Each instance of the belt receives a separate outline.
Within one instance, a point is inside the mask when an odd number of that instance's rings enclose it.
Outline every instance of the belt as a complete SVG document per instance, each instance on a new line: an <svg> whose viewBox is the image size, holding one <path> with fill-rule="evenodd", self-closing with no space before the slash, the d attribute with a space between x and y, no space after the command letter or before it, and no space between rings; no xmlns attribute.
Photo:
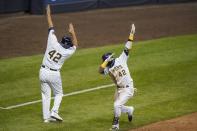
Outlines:
<svg viewBox="0 0 197 131"><path fill-rule="evenodd" d="M52 71L59 71L56 69L48 68ZM45 65L41 65L41 67L45 68L46 66Z"/></svg>
<svg viewBox="0 0 197 131"><path fill-rule="evenodd" d="M117 88L129 88L131 86L127 85L125 86L117 86Z"/></svg>

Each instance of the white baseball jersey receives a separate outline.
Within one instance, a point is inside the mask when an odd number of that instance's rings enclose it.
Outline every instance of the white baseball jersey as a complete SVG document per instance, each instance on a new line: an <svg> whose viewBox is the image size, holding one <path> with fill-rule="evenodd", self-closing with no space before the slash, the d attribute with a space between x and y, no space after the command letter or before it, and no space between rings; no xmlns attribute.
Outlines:
<svg viewBox="0 0 197 131"><path fill-rule="evenodd" d="M71 47L68 49L66 49L59 44L57 39L54 33L54 29L50 28L49 31L48 37L47 46L43 60L42 65L43 65L40 70L40 74L39 75L41 83L42 102L43 110L43 119L45 120L49 118L50 118L50 112L54 112L58 113L59 107L62 100L63 93L61 76L59 71L57 70L60 70L65 60L67 59L75 52L76 48L75 46ZM51 95L51 89L52 89L54 96L54 104L52 109L50 111ZM56 70L58 71L53 71ZM50 71L49 69L50 67Z"/></svg>
<svg viewBox="0 0 197 131"><path fill-rule="evenodd" d="M132 79L127 65L127 61L129 56L128 57L124 51L123 51L121 55L117 58L116 57L115 62L113 66L114 67L109 68L107 67L104 71L105 74L108 74L110 72L114 77L116 81L117 86L121 87L125 87L127 85L131 85L129 84L133 83L133 79Z"/></svg>
<svg viewBox="0 0 197 131"><path fill-rule="evenodd" d="M68 49L66 49L59 44L57 38L54 33L54 29L50 29L49 32L47 44L47 48L44 56L42 64L49 68L57 70L60 70L65 60L67 59L75 52L76 48L75 46L71 47Z"/></svg>
<svg viewBox="0 0 197 131"><path fill-rule="evenodd" d="M117 86L118 87L115 93L114 110L114 117L115 117L119 118L121 115L121 113L126 113L130 115L132 115L134 110L134 107L130 106L125 106L126 102L131 98L133 97L134 92L133 83L133 79L132 79L127 65L128 55L128 49L131 49L132 42L130 41L128 41L125 45L125 49L118 58L116 58L113 66L109 68L110 67L106 67L104 70L104 74L111 74L109 75L113 77L112 78Z"/></svg>

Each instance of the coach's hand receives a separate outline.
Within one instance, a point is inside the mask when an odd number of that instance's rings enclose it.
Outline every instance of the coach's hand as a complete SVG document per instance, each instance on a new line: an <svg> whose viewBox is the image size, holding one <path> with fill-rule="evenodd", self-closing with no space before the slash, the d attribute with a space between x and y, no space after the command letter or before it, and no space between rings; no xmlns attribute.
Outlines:
<svg viewBox="0 0 197 131"><path fill-rule="evenodd" d="M72 23L70 23L69 26L69 31L68 29L69 33L73 34L74 32L75 34L74 28Z"/></svg>

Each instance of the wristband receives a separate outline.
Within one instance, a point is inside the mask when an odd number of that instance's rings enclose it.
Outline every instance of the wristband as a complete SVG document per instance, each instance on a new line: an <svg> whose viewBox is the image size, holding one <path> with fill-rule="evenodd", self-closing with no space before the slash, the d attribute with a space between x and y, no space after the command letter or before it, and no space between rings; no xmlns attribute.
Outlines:
<svg viewBox="0 0 197 131"><path fill-rule="evenodd" d="M134 34L130 34L128 39L129 41L133 41L134 37Z"/></svg>

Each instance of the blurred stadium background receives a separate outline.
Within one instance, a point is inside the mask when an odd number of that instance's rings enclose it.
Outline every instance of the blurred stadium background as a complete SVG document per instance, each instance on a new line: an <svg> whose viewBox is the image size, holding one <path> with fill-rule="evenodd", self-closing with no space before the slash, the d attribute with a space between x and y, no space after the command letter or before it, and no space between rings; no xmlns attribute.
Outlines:
<svg viewBox="0 0 197 131"><path fill-rule="evenodd" d="M94 9L105 8L115 7L128 6L140 5L153 4L161 4L178 3L193 2L197 0L1 0L0 3L0 13L7 13L23 11L26 12L33 14L42 14L44 13L44 9L46 4L50 4L57 5L53 8L55 8L54 12L67 12L78 11Z"/></svg>

